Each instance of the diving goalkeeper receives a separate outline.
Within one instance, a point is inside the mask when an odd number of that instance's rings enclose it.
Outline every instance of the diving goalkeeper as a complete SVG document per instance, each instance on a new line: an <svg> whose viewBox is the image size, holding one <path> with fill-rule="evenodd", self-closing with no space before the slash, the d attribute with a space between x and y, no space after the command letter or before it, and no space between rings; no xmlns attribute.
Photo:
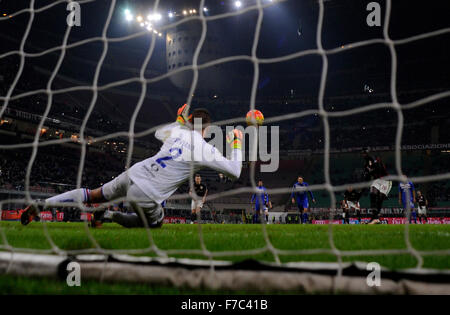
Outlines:
<svg viewBox="0 0 450 315"><path fill-rule="evenodd" d="M21 216L21 222L24 226L31 222L38 213L48 207L66 202L77 203L101 203L116 200L126 199L133 210L137 215L106 211L94 213L94 227L101 225L101 220L103 216L125 227L144 227L146 220L148 227L160 227L163 222L164 215L161 203L170 197L190 176L191 163L193 163L194 172L206 167L216 170L232 178L239 178L242 167L242 155L241 148L242 132L236 129L227 134L226 138L232 149L231 160L227 159L217 150L204 140L205 130L211 122L210 113L205 109L196 109L189 117L185 105L178 109L176 122L164 126L156 131L155 137L164 143L157 154L143 161L137 163L114 179L101 187L93 190L85 188L77 189L46 199L44 204L37 207L33 205L28 206ZM201 121L201 128L191 128L193 119L195 124Z"/></svg>

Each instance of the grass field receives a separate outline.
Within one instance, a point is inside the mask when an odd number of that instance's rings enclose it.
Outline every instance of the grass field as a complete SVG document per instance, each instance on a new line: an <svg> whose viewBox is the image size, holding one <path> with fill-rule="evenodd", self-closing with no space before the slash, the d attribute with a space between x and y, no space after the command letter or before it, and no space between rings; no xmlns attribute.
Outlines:
<svg viewBox="0 0 450 315"><path fill-rule="evenodd" d="M75 293L79 294L102 293L141 294L139 293L166 294L192 293L170 288L156 288L144 285L113 284L115 285L85 282L81 288L69 288L63 283L47 279L27 279L10 276L0 276L0 293ZM341 250L384 249L405 249L404 225L336 225L332 227L335 246ZM223 251L262 248L265 244L261 225L217 225L202 225L203 236L206 246L210 251ZM328 237L328 226L316 225L268 225L267 229L270 240L275 247L281 249L307 249L330 248ZM105 224L102 229L90 230L93 236L104 249L142 249L150 246L145 229L126 229L114 224ZM0 242L5 244L4 237L10 246L22 248L45 249L51 248L44 234L43 223L34 222L25 228L17 222L0 222ZM156 245L162 249L200 249L198 225L165 225L160 229L151 231ZM413 247L419 250L450 249L450 225L410 225L410 239ZM57 246L67 250L93 248L82 223L47 223L48 231ZM344 257L344 261L375 261L388 268L395 269L415 267L418 261L411 255L399 254L401 255ZM335 262L337 257L329 254L316 254L312 255L280 255L281 262L296 261L314 261ZM447 255L440 256L424 256L424 268L450 269L450 260ZM273 255L267 252L256 256L242 256L220 257L221 260L239 261L248 258L269 261L274 261ZM186 255L181 257L204 258L200 256Z"/></svg>

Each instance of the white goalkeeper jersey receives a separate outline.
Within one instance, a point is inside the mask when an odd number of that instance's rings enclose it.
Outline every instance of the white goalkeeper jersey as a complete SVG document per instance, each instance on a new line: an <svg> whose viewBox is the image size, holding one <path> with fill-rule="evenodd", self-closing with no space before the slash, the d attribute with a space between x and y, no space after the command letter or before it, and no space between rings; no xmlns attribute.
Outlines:
<svg viewBox="0 0 450 315"><path fill-rule="evenodd" d="M214 147L205 141L199 132L191 130L177 123L172 123L157 130L155 134L156 138L162 141L163 145L158 153L152 157L133 165L129 170L128 174L131 180L149 197L157 203L161 203L172 195L177 189L181 185L190 178L190 168L193 160L194 172L205 167L211 168L227 175L232 178L239 178L242 167L242 154L241 150L237 149L232 150L231 160L226 158Z"/></svg>

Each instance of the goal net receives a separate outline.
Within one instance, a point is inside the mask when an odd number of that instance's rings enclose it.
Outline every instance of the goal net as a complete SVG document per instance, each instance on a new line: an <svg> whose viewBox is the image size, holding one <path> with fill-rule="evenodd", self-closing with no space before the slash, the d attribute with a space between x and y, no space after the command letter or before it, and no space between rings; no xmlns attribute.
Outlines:
<svg viewBox="0 0 450 315"><path fill-rule="evenodd" d="M439 65L446 55L442 43L449 39L449 23L406 32L400 25L405 17L391 0L343 5L335 1L244 0L215 2L202 0L181 4L174 1L154 1L130 7L123 1L30 1L1 8L2 41L8 43L0 51L0 133L0 212L0 274L66 277L70 261L79 263L84 277L104 281L150 282L157 285L224 290L377 293L449 293L449 231L446 225L417 228L416 223L450 223L445 200L434 194L436 216L431 215L432 203L429 199L427 218L416 212L419 187L431 200L432 191L446 192L450 188L445 107L450 91L444 70L436 70L426 85L404 85L427 68L417 58ZM206 106L221 129L246 124L245 115L250 110L260 109L266 118L256 134L248 131L247 141L258 145L245 144L242 176L232 183L225 175L206 170L199 171L209 190L202 211L192 218L190 189L194 191L194 164L189 182L165 202L165 223L161 229L127 229L107 223L99 230L89 228L92 215L100 209L127 211L129 200L116 200L99 205L69 203L41 212L39 221L22 228L18 221L26 205L43 203L46 198L73 189L99 187L136 163L158 152L160 144L154 137L156 129L176 119L176 109L185 103L190 110ZM373 180L361 178L363 159L359 154L364 147L386 164L390 174L382 178L393 186L380 214L381 223L402 223L397 226L336 225L344 223L362 223L371 217L369 194ZM260 179L274 205L255 219L250 200L254 193L258 197ZM309 205L297 206L293 185L299 176L309 183ZM342 194L350 188L363 193L359 206L348 212L342 206ZM368 285L367 275L380 266L383 285ZM412 182L417 190L405 190L403 198L415 201L402 204L401 187ZM276 165L274 170L263 171L269 162ZM424 124L431 140L423 138ZM428 55L409 56L415 50ZM48 221L81 221L72 224Z"/></svg>

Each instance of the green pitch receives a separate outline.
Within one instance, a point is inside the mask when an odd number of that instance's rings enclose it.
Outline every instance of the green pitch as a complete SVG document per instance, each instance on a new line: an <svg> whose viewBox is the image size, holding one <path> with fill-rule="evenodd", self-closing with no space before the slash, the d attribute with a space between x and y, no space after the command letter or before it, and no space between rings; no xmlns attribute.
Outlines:
<svg viewBox="0 0 450 315"><path fill-rule="evenodd" d="M0 293L119 293L123 294L130 293L186 293L177 289L159 288L143 285L84 283L81 288L68 288L65 284L55 280L41 279L26 279L9 276L0 276ZM404 225L334 225L332 229L335 246L341 250L394 249L406 249ZM205 246L211 251L236 251L260 248L266 246L261 225L201 225ZM329 227L321 225L293 225L267 225L267 232L273 246L280 249L330 249L328 234ZM145 229L126 229L115 224L105 224L102 228L89 230L101 247L109 249L144 249L150 247L149 239ZM25 228L17 222L0 222L0 243L5 244L5 240L11 246L20 248L43 249L51 248L45 236L43 223L34 222ZM195 225L174 225L169 224L150 232L156 245L161 249L200 249L199 227ZM84 223L46 223L47 229L56 246L67 250L93 248L94 246L87 235ZM450 225L411 225L409 233L412 246L418 250L437 250L450 248ZM416 267L417 262L416 258L407 254L392 255L344 257L344 261L357 261L377 262L388 268L397 269ZM312 255L280 255L281 262L298 261L311 261L334 262L338 260L332 254L316 254ZM446 255L439 256L424 256L424 268L450 269L450 258ZM274 257L269 251L256 256L241 256L221 257L217 259L237 261L249 258L274 262ZM182 255L176 257L205 258L197 255Z"/></svg>

